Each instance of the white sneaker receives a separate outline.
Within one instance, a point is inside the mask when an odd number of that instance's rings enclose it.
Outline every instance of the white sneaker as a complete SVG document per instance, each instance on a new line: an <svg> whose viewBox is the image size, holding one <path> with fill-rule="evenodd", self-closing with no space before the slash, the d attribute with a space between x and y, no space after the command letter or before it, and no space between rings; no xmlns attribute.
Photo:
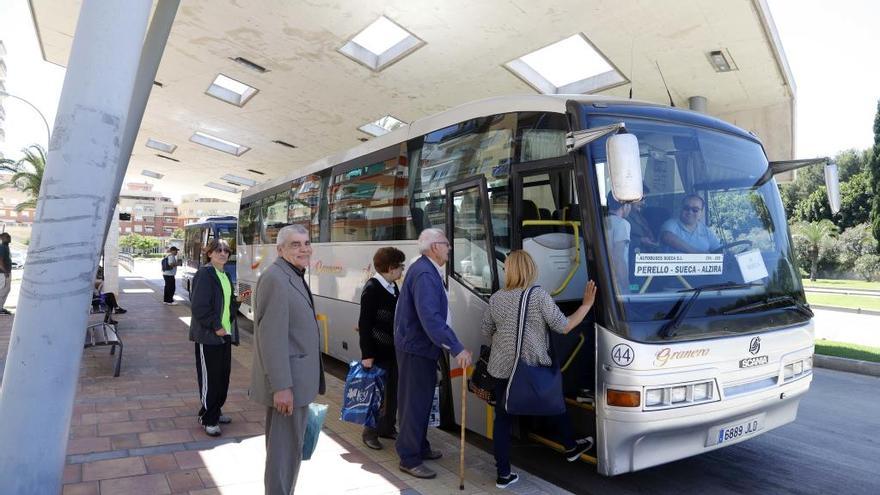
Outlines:
<svg viewBox="0 0 880 495"><path fill-rule="evenodd" d="M214 425L212 426L204 426L204 429L207 435L215 437L221 435L222 433L221 429L219 425Z"/></svg>

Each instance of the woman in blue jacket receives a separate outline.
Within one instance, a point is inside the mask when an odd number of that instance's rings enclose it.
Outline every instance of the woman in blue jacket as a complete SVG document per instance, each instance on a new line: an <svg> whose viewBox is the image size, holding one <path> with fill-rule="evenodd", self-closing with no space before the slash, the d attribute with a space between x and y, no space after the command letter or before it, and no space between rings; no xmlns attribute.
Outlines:
<svg viewBox="0 0 880 495"><path fill-rule="evenodd" d="M219 424L231 423L231 418L222 414L221 409L225 402L228 390L231 366L231 344L238 345L238 329L236 323L236 315L239 303L234 296L234 289L230 279L224 268L230 254L230 248L225 240L213 239L205 248L206 262L198 271L193 279L191 293L191 303L192 314L189 339L195 343L196 370L202 407L198 413L200 423L208 436L218 436L222 433Z"/></svg>

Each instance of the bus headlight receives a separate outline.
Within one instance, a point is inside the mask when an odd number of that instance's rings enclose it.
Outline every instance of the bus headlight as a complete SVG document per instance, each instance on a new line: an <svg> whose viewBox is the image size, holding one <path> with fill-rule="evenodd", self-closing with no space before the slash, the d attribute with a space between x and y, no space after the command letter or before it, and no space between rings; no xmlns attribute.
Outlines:
<svg viewBox="0 0 880 495"><path fill-rule="evenodd" d="M646 406L650 407L658 405L662 403L663 399L663 389L649 389L646 393Z"/></svg>
<svg viewBox="0 0 880 495"><path fill-rule="evenodd" d="M693 398L694 402L706 400L709 396L709 385L708 381L703 383L695 384L693 387Z"/></svg>
<svg viewBox="0 0 880 495"><path fill-rule="evenodd" d="M788 381L802 377L811 372L813 366L812 359L814 358L810 357L805 359L792 362L784 366L783 371L783 381L787 382Z"/></svg>
<svg viewBox="0 0 880 495"><path fill-rule="evenodd" d="M687 387L682 386L680 387L673 387L671 391L671 402L674 404L686 401L687 393Z"/></svg>
<svg viewBox="0 0 880 495"><path fill-rule="evenodd" d="M714 380L707 380L705 381L675 384L653 388L646 388L644 410L656 410L688 406L709 402L716 400L714 396Z"/></svg>

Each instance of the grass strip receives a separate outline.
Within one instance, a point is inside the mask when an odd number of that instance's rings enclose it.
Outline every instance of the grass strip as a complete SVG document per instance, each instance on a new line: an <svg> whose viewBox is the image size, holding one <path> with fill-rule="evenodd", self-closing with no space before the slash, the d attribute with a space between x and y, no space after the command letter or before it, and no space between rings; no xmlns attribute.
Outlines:
<svg viewBox="0 0 880 495"><path fill-rule="evenodd" d="M818 293L806 292L808 304L815 305L837 307L853 309L864 309L880 311L880 297L822 293Z"/></svg>
<svg viewBox="0 0 880 495"><path fill-rule="evenodd" d="M845 289L879 290L880 290L880 282L869 282L861 280L843 279L817 279L814 283L807 278L802 280L804 286L807 287L826 288Z"/></svg>
<svg viewBox="0 0 880 495"><path fill-rule="evenodd" d="M880 363L880 347L875 347L828 340L817 340L815 343L815 353L830 356L874 362Z"/></svg>

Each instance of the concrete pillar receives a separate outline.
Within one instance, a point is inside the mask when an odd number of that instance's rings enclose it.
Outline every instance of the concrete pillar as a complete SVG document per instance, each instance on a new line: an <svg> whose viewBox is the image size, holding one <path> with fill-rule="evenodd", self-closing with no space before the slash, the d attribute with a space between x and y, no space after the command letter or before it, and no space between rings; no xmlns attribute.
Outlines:
<svg viewBox="0 0 880 495"><path fill-rule="evenodd" d="M112 204L117 205L119 192L123 183L132 152L157 72L179 4L181 0L159 0L149 26L141 55L126 125L120 148L120 165L117 171L115 185L113 191ZM119 228L118 219L119 211L117 206L109 219L104 252L105 264L105 277L104 292L114 292L119 300L121 296L118 283L118 254Z"/></svg>
<svg viewBox="0 0 880 495"><path fill-rule="evenodd" d="M121 162L121 146L152 0L130 0L123 2L84 0L81 8L50 145L18 306L9 347L0 398L0 493L31 495L60 492L70 421L78 377L93 280L110 215L115 206L117 173Z"/></svg>
<svg viewBox="0 0 880 495"><path fill-rule="evenodd" d="M688 98L689 109L695 111L706 114L708 113L707 106L707 98L702 96L692 96Z"/></svg>
<svg viewBox="0 0 880 495"><path fill-rule="evenodd" d="M109 228L103 250L104 256L104 277L103 293L111 292L115 294L116 298L120 305L122 304L119 286L119 267L118 263L119 245L119 219L118 221L119 210L118 205L116 205L111 216L110 228Z"/></svg>

